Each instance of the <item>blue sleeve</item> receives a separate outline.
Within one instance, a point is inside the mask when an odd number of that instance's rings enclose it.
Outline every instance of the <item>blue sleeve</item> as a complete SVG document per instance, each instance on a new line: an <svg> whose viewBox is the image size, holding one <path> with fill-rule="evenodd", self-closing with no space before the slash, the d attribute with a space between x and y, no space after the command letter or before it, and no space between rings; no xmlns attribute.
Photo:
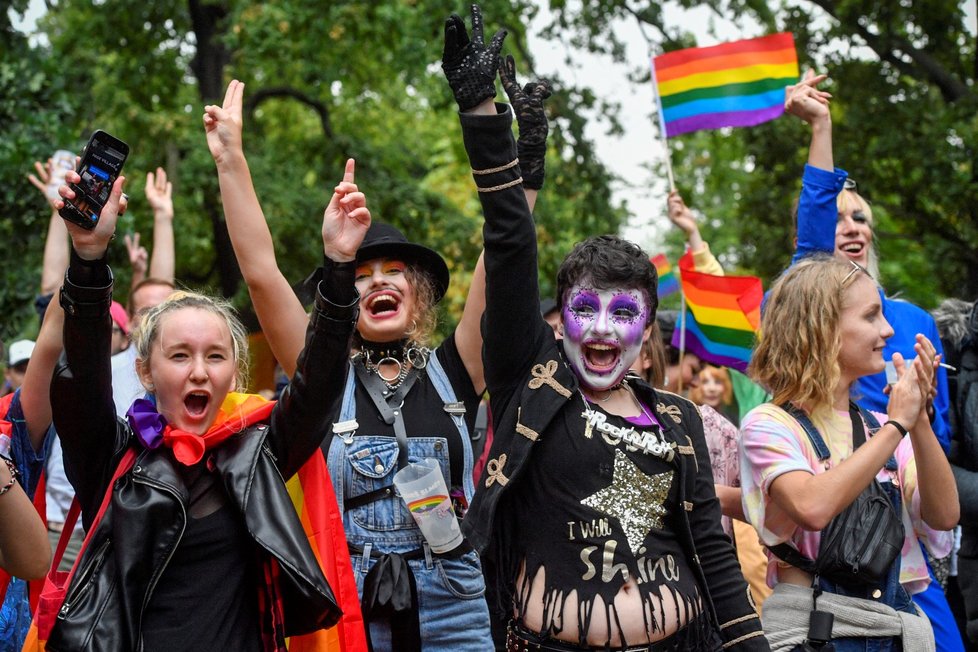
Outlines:
<svg viewBox="0 0 978 652"><path fill-rule="evenodd" d="M946 453L950 452L950 445L951 435L949 423L949 390L947 376L947 372L944 367L938 367L937 372L938 383L936 396L934 400L934 417L932 421L932 427L938 440ZM926 328L922 328L923 333L934 345L937 353L941 355L942 361L944 357L943 346L935 322L930 318Z"/></svg>
<svg viewBox="0 0 978 652"><path fill-rule="evenodd" d="M6 419L12 424L11 451L21 476L20 481L26 494L32 499L45 463L45 459L53 441L53 427L49 427L40 451L35 451L32 445L20 400L20 389L18 389L9 407Z"/></svg>
<svg viewBox="0 0 978 652"><path fill-rule="evenodd" d="M797 241L795 251L791 261L792 265L807 256L817 253L833 254L835 247L835 230L838 214L836 199L843 187L848 172L838 168L831 172L805 164L802 182L802 189L799 199L796 230Z"/></svg>

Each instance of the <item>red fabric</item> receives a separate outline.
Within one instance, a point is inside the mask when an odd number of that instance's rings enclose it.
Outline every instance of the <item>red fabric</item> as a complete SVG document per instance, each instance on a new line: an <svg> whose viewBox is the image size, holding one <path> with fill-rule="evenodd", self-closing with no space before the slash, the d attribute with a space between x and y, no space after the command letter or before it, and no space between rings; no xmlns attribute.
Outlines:
<svg viewBox="0 0 978 652"><path fill-rule="evenodd" d="M14 394L12 392L0 398L0 428L0 434L10 437L12 436L12 424L6 419ZM11 576L0 568L0 603L2 603L4 597L11 578Z"/></svg>
<svg viewBox="0 0 978 652"><path fill-rule="evenodd" d="M12 392L0 398L0 420L0 434L10 437L12 434L13 425L6 418L12 401L14 396L14 392Z"/></svg>
<svg viewBox="0 0 978 652"><path fill-rule="evenodd" d="M178 429L168 424L165 428L163 434L163 444L171 448L177 460L188 466L195 464L201 460L205 452L216 447L228 438L249 426L267 419L273 410L275 403L270 401L260 404L251 411L238 411L227 417L222 421L221 417L224 413L220 413L215 423L204 434L199 435Z"/></svg>
<svg viewBox="0 0 978 652"><path fill-rule="evenodd" d="M46 470L42 470L35 492L33 503L41 520L46 523ZM28 594L31 613L35 613L38 605L40 595L43 589L45 580L30 581Z"/></svg>
<svg viewBox="0 0 978 652"><path fill-rule="evenodd" d="M0 434L11 437L13 433L13 424L6 419L14 396L14 391L0 398L0 430ZM34 503L42 520L46 519L46 513L44 501L44 473L42 472L35 497ZM0 568L0 605L3 602L11 577L6 571ZM38 505L37 498L40 494L40 505ZM35 606L32 601L31 610Z"/></svg>
<svg viewBox="0 0 978 652"><path fill-rule="evenodd" d="M189 466L195 464L204 458L204 453L220 445L226 439L253 424L266 420L275 406L274 400L260 405L252 411L236 413L222 423L217 423L209 428L204 434L199 435L176 428L168 424L163 431L163 444L173 449L173 456L180 462Z"/></svg>
<svg viewBox="0 0 978 652"><path fill-rule="evenodd" d="M367 652L366 636L352 564L343 526L332 483L323 454L316 452L300 469L297 475L287 483L305 532L343 614L339 623L334 627L307 635L291 637L288 642L289 652Z"/></svg>
<svg viewBox="0 0 978 652"><path fill-rule="evenodd" d="M52 567L44 581L43 587L38 596L38 605L35 611L31 629L36 631L36 635L29 634L23 650L36 649L48 640L65 597L67 588L89 542L108 506L116 480L131 468L136 458L136 450L130 447L124 455L107 487L106 492L97 514L90 527L71 571L57 571L66 544L74 528L75 518L66 519L57 552L52 561ZM71 511L70 515L77 518L77 497Z"/></svg>

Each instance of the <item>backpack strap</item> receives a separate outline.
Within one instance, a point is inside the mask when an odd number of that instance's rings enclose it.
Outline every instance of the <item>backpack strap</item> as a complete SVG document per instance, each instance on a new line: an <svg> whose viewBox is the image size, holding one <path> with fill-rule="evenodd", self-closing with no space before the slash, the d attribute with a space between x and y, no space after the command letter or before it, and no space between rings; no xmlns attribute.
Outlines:
<svg viewBox="0 0 978 652"><path fill-rule="evenodd" d="M786 403L779 406L800 423L820 460L825 461L830 458L830 452L824 440L807 414L798 407L790 403ZM853 451L866 442L863 418L874 432L880 428L878 421L867 411L850 401L849 406L849 413L852 424ZM773 554L785 562L811 574L816 573L816 562L802 554L787 542L767 547Z"/></svg>
<svg viewBox="0 0 978 652"><path fill-rule="evenodd" d="M827 445L807 414L801 408L787 402L779 406L786 412L796 420L801 425L818 457L819 461L824 462L830 458L830 452Z"/></svg>

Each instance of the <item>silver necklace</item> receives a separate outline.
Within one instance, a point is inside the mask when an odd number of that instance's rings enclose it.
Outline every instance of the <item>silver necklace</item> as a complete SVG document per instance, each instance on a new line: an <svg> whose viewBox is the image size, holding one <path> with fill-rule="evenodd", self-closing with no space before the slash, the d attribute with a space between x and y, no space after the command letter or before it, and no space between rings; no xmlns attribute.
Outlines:
<svg viewBox="0 0 978 652"><path fill-rule="evenodd" d="M385 352L379 360L374 363L372 353L368 348L356 355L362 360L366 369L370 372L376 374L385 384L389 390L393 391L401 384L408 374L411 368L424 369L427 365L431 351L429 348L410 343L402 351L403 360L397 358L389 352ZM384 375L381 366L389 363L395 364L397 369L393 375Z"/></svg>

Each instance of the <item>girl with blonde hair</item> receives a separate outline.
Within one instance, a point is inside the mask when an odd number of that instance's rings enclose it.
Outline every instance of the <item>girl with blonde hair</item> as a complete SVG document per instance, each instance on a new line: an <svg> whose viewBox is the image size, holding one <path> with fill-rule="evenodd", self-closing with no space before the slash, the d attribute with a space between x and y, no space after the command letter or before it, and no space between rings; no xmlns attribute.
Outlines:
<svg viewBox="0 0 978 652"><path fill-rule="evenodd" d="M348 184L338 186L324 215L324 228L344 233L323 248L334 264L333 273L320 284L294 379L276 404L243 392L248 358L245 330L225 302L191 292L177 292L144 315L134 335L138 378L153 400L137 399L129 409L127 422L117 418L112 396L110 356L112 277L105 255L115 229L124 178L119 177L94 229L88 230L67 222L73 250L61 293L65 362L57 371L51 385L53 420L62 441L66 473L76 491L88 537L47 642L47 649L184 650L219 649L284 652L288 636L310 634L333 626L342 615L284 485L317 450L326 431L330 405L339 399L357 309L352 260L371 220L362 194ZM61 186L61 197L75 197L69 186ZM66 183L78 183L78 174L69 171Z"/></svg>
<svg viewBox="0 0 978 652"><path fill-rule="evenodd" d="M918 614L909 595L927 587L928 573L918 540L938 557L950 551L951 539L946 531L959 520L954 478L927 416L926 400L940 358L928 339L918 334L913 363L907 363L896 353L899 380L893 385L886 415L861 409L850 399L851 390L857 378L883 370L883 347L894 331L885 318L876 284L862 266L819 255L798 262L777 281L768 298L761 326L763 335L752 357L751 375L772 393L773 399L748 413L741 424L741 478L744 512L769 550L768 583L775 589L764 605L764 627L774 650L797 650L806 640L815 592L818 610L835 616L831 636L837 652L873 650L934 650L933 636L928 620ZM878 581L843 582L808 573L802 560L817 560L821 553L822 531L876 479L903 525L903 549Z"/></svg>

